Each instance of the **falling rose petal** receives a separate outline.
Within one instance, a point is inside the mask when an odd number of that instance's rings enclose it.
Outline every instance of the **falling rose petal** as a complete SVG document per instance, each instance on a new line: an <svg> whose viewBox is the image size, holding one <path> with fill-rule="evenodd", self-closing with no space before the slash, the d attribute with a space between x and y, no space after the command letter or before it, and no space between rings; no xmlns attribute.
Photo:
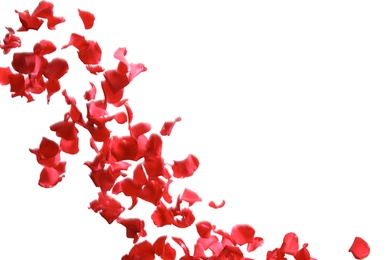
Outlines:
<svg viewBox="0 0 390 260"><path fill-rule="evenodd" d="M76 48L80 51L86 50L87 49L89 44L85 37L78 34L72 33L70 37L69 43L68 44L63 46L62 49L64 49L70 46L74 46Z"/></svg>
<svg viewBox="0 0 390 260"><path fill-rule="evenodd" d="M63 152L70 154L77 154L79 151L79 140L80 139L76 138L71 140L61 139L60 142L60 147Z"/></svg>
<svg viewBox="0 0 390 260"><path fill-rule="evenodd" d="M127 49L123 47L122 48L118 48L115 52L114 54L114 58L118 59L121 62L126 65L127 69L126 70L127 73L129 66L130 68L130 65L126 59L125 57L127 53Z"/></svg>
<svg viewBox="0 0 390 260"><path fill-rule="evenodd" d="M301 249L297 251L295 255L294 256L295 259L298 260L311 260L314 259L310 257L310 254L308 250L307 249L308 244L306 242Z"/></svg>
<svg viewBox="0 0 390 260"><path fill-rule="evenodd" d="M98 43L93 41L88 41L88 46L85 50L81 51L78 52L79 59L85 64L88 65L94 65L99 63L101 59L102 51Z"/></svg>
<svg viewBox="0 0 390 260"><path fill-rule="evenodd" d="M88 101L94 100L96 96L96 86L91 82L90 81L91 89L87 91L86 91L84 95L84 99Z"/></svg>
<svg viewBox="0 0 390 260"><path fill-rule="evenodd" d="M13 74L9 67L0 67L0 85L6 85L10 84L9 76Z"/></svg>
<svg viewBox="0 0 390 260"><path fill-rule="evenodd" d="M106 80L106 81L109 85L112 92L115 93L121 90L128 85L130 81L128 79L126 75L126 74L119 73L117 70L108 70L103 73Z"/></svg>
<svg viewBox="0 0 390 260"><path fill-rule="evenodd" d="M160 202L157 206L151 217L155 226L160 227L167 225L172 225L174 222L174 216L172 212L162 203Z"/></svg>
<svg viewBox="0 0 390 260"><path fill-rule="evenodd" d="M4 44L1 44L0 42L0 48L3 49L3 54L8 54L10 51L12 49L21 47L21 39L17 36L15 35L15 31L11 28L10 27L6 27L6 28L8 31L3 40Z"/></svg>
<svg viewBox="0 0 390 260"><path fill-rule="evenodd" d="M294 233L292 232L285 234L283 241L281 248L280 248L285 254L294 255L296 254L299 248L298 240L298 236Z"/></svg>
<svg viewBox="0 0 390 260"><path fill-rule="evenodd" d="M131 63L130 65L129 76L129 81L131 81L137 76L141 73L147 71L147 69L142 63L134 64Z"/></svg>
<svg viewBox="0 0 390 260"><path fill-rule="evenodd" d="M55 186L62 180L63 176L63 174L56 169L52 167L44 167L41 172L40 174L40 178L38 183L39 185L40 186L44 188L51 188Z"/></svg>
<svg viewBox="0 0 390 260"><path fill-rule="evenodd" d="M211 222L205 221L201 221L196 224L196 228L198 233L201 238L206 238L210 237L211 233L211 231L215 229L215 226L210 223Z"/></svg>
<svg viewBox="0 0 390 260"><path fill-rule="evenodd" d="M241 245L252 242L254 238L255 231L254 228L249 225L245 224L241 224L243 225L235 225L232 229L231 233L231 237L235 242L241 246Z"/></svg>
<svg viewBox="0 0 390 260"><path fill-rule="evenodd" d="M180 122L181 121L181 117L177 117L174 121L169 121L165 122L161 130L160 129L160 134L163 136L169 136L171 133L174 126L176 122Z"/></svg>
<svg viewBox="0 0 390 260"><path fill-rule="evenodd" d="M155 254L157 254L161 259L166 260L175 260L176 258L176 253L175 249L171 247L169 243L165 243L167 236L161 236L153 243L153 247Z"/></svg>
<svg viewBox="0 0 390 260"><path fill-rule="evenodd" d="M151 125L148 123L140 122L142 123L138 123L132 126L130 130L131 134L134 138L138 138L141 135L145 134L151 130ZM152 138L156 138L154 134ZM153 141L150 141L150 145L152 142ZM160 141L159 142L158 142L160 146ZM157 141L158 137L156 140ZM154 140L156 139L152 139ZM162 142L161 143L162 145Z"/></svg>
<svg viewBox="0 0 390 260"><path fill-rule="evenodd" d="M61 58L54 58L53 60L48 63L43 72L43 74L46 78L50 79L54 79L58 80L68 72L69 68L67 61Z"/></svg>
<svg viewBox="0 0 390 260"><path fill-rule="evenodd" d="M60 90L61 87L59 81L56 79L49 79L45 84L48 95L47 93L47 103L49 104L51 96Z"/></svg>
<svg viewBox="0 0 390 260"><path fill-rule="evenodd" d="M120 112L116 114L115 115L115 121L119 124L123 124L127 122L127 116L125 112Z"/></svg>
<svg viewBox="0 0 390 260"><path fill-rule="evenodd" d="M49 30L55 30L57 25L66 21L65 20L63 17L49 16L47 22L47 26Z"/></svg>
<svg viewBox="0 0 390 260"><path fill-rule="evenodd" d="M38 149L30 149L30 152L36 155L36 158L39 164L40 164L47 167L54 167L59 164L60 158L60 150L59 145L55 142L45 137L43 137L41 141Z"/></svg>
<svg viewBox="0 0 390 260"><path fill-rule="evenodd" d="M10 90L13 98L17 96L23 97L27 97L27 102L35 101L34 100L32 96L29 92L26 91L25 84L25 79L23 75L21 74L12 74L8 75L10 86Z"/></svg>
<svg viewBox="0 0 390 260"><path fill-rule="evenodd" d="M78 9L78 12L81 19L84 25L84 28L87 30L92 28L94 24L95 18L95 16L91 13L87 11L85 11Z"/></svg>
<svg viewBox="0 0 390 260"><path fill-rule="evenodd" d="M145 241L139 243L133 246L128 255L123 256L122 259L123 260L137 260L135 259L144 260L153 260L155 259L153 247L151 243L149 241L145 240Z"/></svg>
<svg viewBox="0 0 390 260"><path fill-rule="evenodd" d="M186 245L182 239L177 237L172 237L172 238L183 250L186 256L189 256L190 255L188 247Z"/></svg>
<svg viewBox="0 0 390 260"><path fill-rule="evenodd" d="M179 178L184 178L192 176L197 169L199 165L199 161L198 160L194 155L190 154L187 158L181 161L174 161L174 164L172 165L173 175L174 177Z"/></svg>
<svg viewBox="0 0 390 260"><path fill-rule="evenodd" d="M236 260L243 259L243 255L244 256L240 248L233 246L227 245L229 246L225 246L220 254L219 254L217 259L225 260L232 259Z"/></svg>
<svg viewBox="0 0 390 260"><path fill-rule="evenodd" d="M210 207L215 209L222 208L225 204L225 200L221 200L223 201L218 205L213 201L210 201L208 204Z"/></svg>
<svg viewBox="0 0 390 260"><path fill-rule="evenodd" d="M370 253L370 248L367 242L360 237L355 237L351 247L350 246L349 252L351 252L355 258L356 259L363 259L367 257Z"/></svg>
<svg viewBox="0 0 390 260"><path fill-rule="evenodd" d="M97 73L99 73L104 72L104 68L102 66L98 65L86 65L86 69L92 74L97 75Z"/></svg>
<svg viewBox="0 0 390 260"><path fill-rule="evenodd" d="M40 1L38 5L31 15L34 17L45 18L49 18L47 17L53 16L53 10L54 6L52 3L45 1Z"/></svg>
<svg viewBox="0 0 390 260"><path fill-rule="evenodd" d="M34 54L42 56L48 54L52 53L56 50L56 46L50 41L46 40L41 40L39 43L35 44L33 49L34 53Z"/></svg>
<svg viewBox="0 0 390 260"><path fill-rule="evenodd" d="M102 217L110 224L116 219L118 218L120 214L124 211L124 208L118 201L104 193L100 192L98 193L99 197L98 199L91 202L89 208L93 210L95 213L99 212Z"/></svg>
<svg viewBox="0 0 390 260"><path fill-rule="evenodd" d="M254 251L259 247L261 247L264 243L264 239L260 237L255 237L252 241L248 243L247 247L247 251L249 252L253 252Z"/></svg>
<svg viewBox="0 0 390 260"><path fill-rule="evenodd" d="M35 16L31 16L29 12L29 11L20 12L16 10L15 11L17 14L18 12L20 23L21 21L22 25L17 31L27 31L31 29L32 30L38 30L41 26L43 24L43 20Z"/></svg>
<svg viewBox="0 0 390 260"><path fill-rule="evenodd" d="M118 91L114 92L113 91L111 88L111 85L106 81L102 81L101 84L102 89L105 97L105 101L110 104L114 104L118 102L122 99L124 91L124 89L123 88Z"/></svg>
<svg viewBox="0 0 390 260"><path fill-rule="evenodd" d="M196 202L201 202L202 200L196 193L186 188L185 189L181 197L182 200L188 202L189 204L189 206L191 206Z"/></svg>
<svg viewBox="0 0 390 260"><path fill-rule="evenodd" d="M133 239L133 243L137 243L140 237L145 237L147 234L145 230L144 231L145 223L143 220L136 218L131 218L125 219L118 217L117 220L118 223L126 227L126 236L129 238Z"/></svg>
<svg viewBox="0 0 390 260"><path fill-rule="evenodd" d="M25 52L21 53L14 53L12 63L11 63L14 70L20 73L25 74L29 74L33 72L35 68L36 62L36 55L33 53L28 52Z"/></svg>

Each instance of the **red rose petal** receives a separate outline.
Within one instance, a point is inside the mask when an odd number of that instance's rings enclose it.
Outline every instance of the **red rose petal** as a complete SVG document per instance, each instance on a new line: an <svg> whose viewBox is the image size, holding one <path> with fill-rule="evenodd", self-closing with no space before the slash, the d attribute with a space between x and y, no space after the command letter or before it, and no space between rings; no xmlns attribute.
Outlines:
<svg viewBox="0 0 390 260"><path fill-rule="evenodd" d="M46 40L41 40L39 43L35 44L33 50L36 55L40 55L41 56L52 53L56 50L56 46L50 41Z"/></svg>
<svg viewBox="0 0 390 260"><path fill-rule="evenodd" d="M201 238L206 238L210 237L211 233L211 231L215 229L215 226L210 223L211 222L205 221L201 221L196 224L196 228L198 233Z"/></svg>
<svg viewBox="0 0 390 260"><path fill-rule="evenodd" d="M181 161L174 161L174 164L172 165L173 175L174 177L179 178L183 178L192 176L197 169L199 165L199 161L198 160L194 155L190 154L187 158Z"/></svg>
<svg viewBox="0 0 390 260"><path fill-rule="evenodd" d="M119 217L117 220L118 223L126 227L126 237L134 239L134 244L138 241L140 237L145 237L147 234L145 230L144 231L145 224L143 220L136 218L132 218L124 219Z"/></svg>
<svg viewBox="0 0 390 260"><path fill-rule="evenodd" d="M242 225L235 225L232 229L231 233L231 237L237 244L241 245L252 242L254 238L255 231L254 228L249 225L245 224L240 224Z"/></svg>
<svg viewBox="0 0 390 260"><path fill-rule="evenodd" d="M189 204L189 206L191 206L196 202L201 202L202 200L196 193L186 188L185 189L181 197L182 200L188 202Z"/></svg>
<svg viewBox="0 0 390 260"><path fill-rule="evenodd" d="M218 205L213 201L210 201L208 204L209 206L215 209L222 208L225 204L225 200L221 200L223 201Z"/></svg>
<svg viewBox="0 0 390 260"><path fill-rule="evenodd" d="M367 257L370 253L370 248L367 242L360 237L355 237L355 238L352 245L349 250L349 252L351 252L355 258L356 259L363 259Z"/></svg>
<svg viewBox="0 0 390 260"><path fill-rule="evenodd" d="M87 29L87 30L92 28L94 24L95 18L95 16L91 13L87 11L85 11L78 9L78 11L80 18L81 18L84 25L84 28Z"/></svg>
<svg viewBox="0 0 390 260"><path fill-rule="evenodd" d="M67 61L63 59L59 58L55 58L50 62L48 63L43 72L43 74L46 78L50 79L54 79L58 80L68 72L69 68Z"/></svg>
<svg viewBox="0 0 390 260"><path fill-rule="evenodd" d="M10 84L9 76L13 74L10 69L9 67L4 67L6 68L0 67L0 85L6 85Z"/></svg>
<svg viewBox="0 0 390 260"><path fill-rule="evenodd" d="M294 255L296 254L299 248L298 237L295 233L291 232L285 235L283 241L281 248L280 248L285 254Z"/></svg>
<svg viewBox="0 0 390 260"><path fill-rule="evenodd" d="M3 54L7 54L9 53L11 49L20 47L21 45L21 39L17 36L15 36L15 32L12 28L8 27L5 28L9 31L8 32L3 39L4 44L1 44L0 42L0 48L3 49Z"/></svg>
<svg viewBox="0 0 390 260"><path fill-rule="evenodd" d="M99 212L102 217L110 224L116 219L118 218L120 214L124 211L124 208L118 201L104 193L100 192L99 193L99 199L95 200L90 203L90 209L91 209L95 212Z"/></svg>
<svg viewBox="0 0 390 260"><path fill-rule="evenodd" d="M169 136L171 133L174 126L176 122L180 122L181 120L181 118L179 117L177 118L173 121L171 121L165 122L161 130L160 129L160 134L164 136Z"/></svg>
<svg viewBox="0 0 390 260"><path fill-rule="evenodd" d="M40 1L38 5L34 11L34 12L30 15L34 17L47 18L51 16L53 16L53 10L54 6L52 3L45 1Z"/></svg>
<svg viewBox="0 0 390 260"><path fill-rule="evenodd" d="M37 56L33 53L28 52L24 52L22 53L14 53L12 63L11 63L14 70L20 73L25 74L29 74L33 72L35 68Z"/></svg>
<svg viewBox="0 0 390 260"><path fill-rule="evenodd" d="M43 24L43 20L35 16L30 15L29 11L25 10L27 11L22 12L16 11L14 12L18 13L20 22L22 23L22 26L16 31L27 31L31 29L32 30L38 30L41 26Z"/></svg>

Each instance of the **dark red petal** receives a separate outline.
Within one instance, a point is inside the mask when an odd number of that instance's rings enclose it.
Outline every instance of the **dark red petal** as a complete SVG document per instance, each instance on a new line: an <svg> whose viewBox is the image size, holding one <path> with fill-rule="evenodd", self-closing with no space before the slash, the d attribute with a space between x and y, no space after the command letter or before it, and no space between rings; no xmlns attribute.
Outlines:
<svg viewBox="0 0 390 260"><path fill-rule="evenodd" d="M292 232L285 234L283 241L281 248L280 248L285 254L294 255L296 254L299 248L298 238L296 234Z"/></svg>
<svg viewBox="0 0 390 260"><path fill-rule="evenodd" d="M14 69L16 71L23 74L29 74L33 72L35 68L37 56L33 53L27 52L23 52L25 53L14 53L12 62L12 66Z"/></svg>
<svg viewBox="0 0 390 260"><path fill-rule="evenodd" d="M25 79L23 75L21 74L11 74L9 75L10 87L10 91L13 93L12 96L13 97L19 96L28 98L27 99L27 102L30 102L34 100L30 93L27 91L26 90L25 83Z"/></svg>
<svg viewBox="0 0 390 260"><path fill-rule="evenodd" d="M131 134L134 138L138 138L141 135L145 134L151 130L151 125L148 123L140 122L142 123L138 123L132 126L130 130ZM156 140L154 139L151 143L158 140ZM156 137L151 137L154 138Z"/></svg>
<svg viewBox="0 0 390 260"><path fill-rule="evenodd" d="M196 202L201 202L202 200L196 193L186 188L185 189L181 197L182 200L188 202L189 204L189 206L191 206Z"/></svg>
<svg viewBox="0 0 390 260"><path fill-rule="evenodd" d="M92 28L94 24L95 18L95 16L91 13L87 11L85 11L78 9L78 11L80 18L81 18L84 25L84 28L87 29L87 30Z"/></svg>
<svg viewBox="0 0 390 260"><path fill-rule="evenodd" d="M254 238L255 231L254 228L249 225L245 224L240 224L242 225L235 225L232 229L231 233L231 237L237 244L241 245L252 242Z"/></svg>
<svg viewBox="0 0 390 260"><path fill-rule="evenodd" d="M29 12L27 10L23 12L15 11L17 14L18 12L20 23L21 21L22 25L18 30L19 31L27 31L31 29L34 30L38 30L43 23L43 20L35 16L31 16Z"/></svg>
<svg viewBox="0 0 390 260"><path fill-rule="evenodd" d="M367 242L360 237L355 237L355 238L351 247L350 246L349 252L351 252L356 259L363 259L367 257L370 253L370 248Z"/></svg>
<svg viewBox="0 0 390 260"><path fill-rule="evenodd" d="M6 68L0 67L0 85L6 85L10 84L9 78L10 77L8 76L13 74L10 69L9 67L4 67Z"/></svg>
<svg viewBox="0 0 390 260"><path fill-rule="evenodd" d="M50 62L48 63L43 72L43 74L46 78L58 80L59 79L68 72L69 68L67 61L63 59L59 58L55 58Z"/></svg>
<svg viewBox="0 0 390 260"><path fill-rule="evenodd" d="M132 218L124 219L119 217L117 220L118 223L126 227L126 237L134 239L134 244L138 241L140 237L145 237L147 234L145 230L144 231L145 224L143 220L136 218Z"/></svg>
<svg viewBox="0 0 390 260"><path fill-rule="evenodd" d="M34 12L30 15L34 17L47 18L53 15L53 10L54 6L52 3L45 1L40 1L38 5L34 11Z"/></svg>
<svg viewBox="0 0 390 260"><path fill-rule="evenodd" d="M41 56L52 53L56 50L56 46L50 41L46 40L41 40L39 43L35 44L33 50L36 55L40 55Z"/></svg>
<svg viewBox="0 0 390 260"><path fill-rule="evenodd" d="M198 160L194 155L190 154L187 158L181 161L174 161L174 163L172 167L173 172L173 176L177 178L183 178L192 176L197 169L199 165L199 161Z"/></svg>
<svg viewBox="0 0 390 260"><path fill-rule="evenodd" d="M181 120L181 118L179 117L177 118L173 121L169 121L165 122L161 130L160 129L160 134L164 136L168 136L170 135L173 128L176 122L180 122Z"/></svg>
<svg viewBox="0 0 390 260"><path fill-rule="evenodd" d="M217 204L213 201L210 201L208 204L209 206L215 209L222 208L225 204L225 200L221 200L223 201L218 205L215 205Z"/></svg>

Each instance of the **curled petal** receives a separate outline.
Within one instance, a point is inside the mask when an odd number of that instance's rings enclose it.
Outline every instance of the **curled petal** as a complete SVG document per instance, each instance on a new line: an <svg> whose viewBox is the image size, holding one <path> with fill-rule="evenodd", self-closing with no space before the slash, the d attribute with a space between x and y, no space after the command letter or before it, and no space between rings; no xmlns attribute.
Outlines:
<svg viewBox="0 0 390 260"><path fill-rule="evenodd" d="M225 204L225 200L221 200L223 201L218 205L213 201L210 201L208 204L209 206L215 209L222 208Z"/></svg>
<svg viewBox="0 0 390 260"><path fill-rule="evenodd" d="M180 122L181 120L181 118L179 117L177 118L173 121L169 121L165 122L161 130L160 129L160 134L164 136L169 136L171 133L174 126L176 122Z"/></svg>
<svg viewBox="0 0 390 260"><path fill-rule="evenodd" d="M43 20L35 16L30 15L29 10L28 12L27 10L23 12L15 11L19 15L19 19L22 25L18 30L19 31L27 31L31 29L32 30L38 30L41 26L43 24Z"/></svg>

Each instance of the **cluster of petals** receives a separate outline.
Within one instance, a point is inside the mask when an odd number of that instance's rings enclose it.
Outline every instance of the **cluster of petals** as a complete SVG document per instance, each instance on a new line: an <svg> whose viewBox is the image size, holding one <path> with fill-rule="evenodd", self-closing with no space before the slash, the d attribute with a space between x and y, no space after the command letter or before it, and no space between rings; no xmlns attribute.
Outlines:
<svg viewBox="0 0 390 260"><path fill-rule="evenodd" d="M30 149L39 164L43 166L38 184L45 188L52 188L62 181L65 172L66 162L61 161L61 152L73 155L79 153L79 127L84 128L90 135L90 146L96 154L93 160L84 162L90 170L90 177L95 186L99 189L98 198L90 202L89 208L103 217L108 224L116 223L126 227L126 237L132 239L133 245L129 253L123 256L121 260L146 259L153 259L157 256L164 260L173 260L177 258L177 252L167 240L168 236L161 236L153 244L147 240L138 241L147 236L145 221L139 218L124 218L120 215L127 210L132 210L140 200L155 206L150 216L156 228L171 225L180 228L188 228L194 224L199 236L191 253L183 239L178 237L171 237L172 241L182 248L184 255L181 260L209 259L222 260L226 259L239 260L246 259L241 248L246 247L246 252L252 252L264 244L263 238L255 235L255 228L246 224L234 225L230 232L226 232L207 221L195 222L195 216L191 207L196 203L201 203L202 199L196 192L186 188L173 202L169 187L174 180L192 177L199 167L199 159L194 155L190 154L182 160L175 160L169 164L163 157L163 136L170 136L175 125L183 119L179 118L164 123L159 133L151 133L152 126L145 122L134 123L132 110L127 99L123 98L125 89L139 74L147 70L143 63L130 63L126 58L127 48L118 48L113 56L118 62L116 68L106 70L100 65L102 50L96 41L88 40L80 34L72 33L68 43L60 49L65 49L71 46L76 49L79 60L84 64L87 71L94 75L102 73L101 88L104 98L100 100L96 99L98 88L90 81L90 88L84 94L86 112L83 114L74 97L70 96L64 88L61 92L70 110L64 114L63 119L51 125L50 129L59 139L59 143L45 137L41 141L38 148ZM25 97L29 103L34 100L33 94L40 94L46 91L48 104L52 95L61 90L60 79L70 70L67 61L61 58L46 59L47 55L55 52L57 48L50 40L40 40L30 52L14 52L11 67L0 67L0 85L9 87L13 97ZM54 4L42 0L31 14L28 10L22 12L16 11L22 26L17 31L21 32L39 29L46 19L48 29L54 30L58 24L65 22L63 17L54 16ZM310 256L307 243L299 247L297 234L291 232L285 235L281 247L267 252L266 260L287 260L286 255L292 256L296 260L316 260ZM21 46L21 40L11 27L5 27L8 31L0 45L5 55ZM367 243L357 236L349 250L357 260L369 256L370 249ZM77 9L85 30L92 29L96 17L91 12ZM122 136L112 135L107 122L115 122L128 128L128 133ZM113 195L122 194L131 200L131 205L126 209ZM217 205L213 200L207 204L212 208L217 209L226 205L224 200ZM110 115L108 111L109 105L122 111Z"/></svg>

